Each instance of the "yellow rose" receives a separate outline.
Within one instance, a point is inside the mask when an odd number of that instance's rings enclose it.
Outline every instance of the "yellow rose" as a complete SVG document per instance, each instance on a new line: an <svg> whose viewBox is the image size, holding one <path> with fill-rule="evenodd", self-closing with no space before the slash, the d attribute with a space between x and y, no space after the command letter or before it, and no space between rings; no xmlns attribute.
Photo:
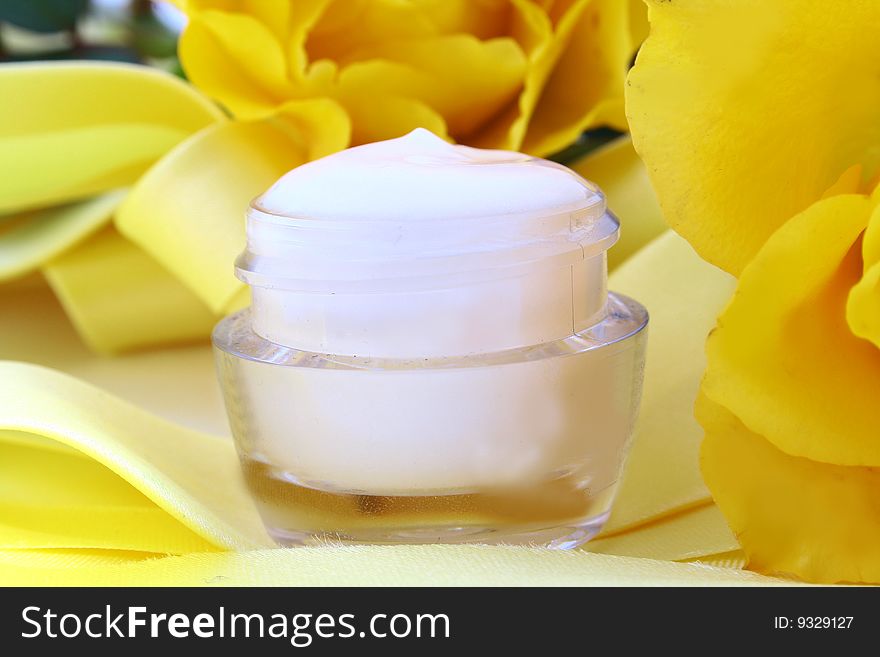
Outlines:
<svg viewBox="0 0 880 657"><path fill-rule="evenodd" d="M628 79L627 111L636 147L646 162L666 218L705 258L739 276L738 290L707 343L708 366L696 412L706 434L701 455L704 478L749 558L751 567L764 572L786 573L819 582L880 582L880 208L875 178L880 163L880 89L876 69L880 5L871 2L678 0L672 2L650 1L651 32Z"/></svg>
<svg viewBox="0 0 880 657"><path fill-rule="evenodd" d="M630 28L631 3L616 0L222 0L182 0L177 3L190 17L180 43L180 56L189 79L240 119L258 119L272 114L291 100L324 97L338 103L351 118L354 144L395 137L421 126L471 145L531 151L543 155L568 146L584 129L604 123L623 128L623 79L634 48ZM644 10L632 11L637 20Z"/></svg>

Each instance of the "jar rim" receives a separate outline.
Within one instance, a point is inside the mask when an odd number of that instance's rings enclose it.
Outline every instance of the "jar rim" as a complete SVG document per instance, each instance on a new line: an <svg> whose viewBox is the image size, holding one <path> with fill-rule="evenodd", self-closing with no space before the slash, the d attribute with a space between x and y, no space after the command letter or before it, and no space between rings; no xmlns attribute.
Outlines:
<svg viewBox="0 0 880 657"><path fill-rule="evenodd" d="M289 216L262 210L255 198L247 213L247 246L236 261L236 276L251 286L301 290L330 291L335 289L388 291L388 286L421 289L522 275L540 268L569 266L604 253L619 238L619 221L606 207L604 195L597 189L597 202L554 209L547 214L523 213L412 222L394 220L340 221Z"/></svg>

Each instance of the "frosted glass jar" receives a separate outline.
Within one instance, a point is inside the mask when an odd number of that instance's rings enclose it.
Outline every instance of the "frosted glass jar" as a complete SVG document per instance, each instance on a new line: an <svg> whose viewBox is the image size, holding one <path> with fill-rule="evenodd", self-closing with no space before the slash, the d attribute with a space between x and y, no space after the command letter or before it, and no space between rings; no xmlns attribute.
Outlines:
<svg viewBox="0 0 880 657"><path fill-rule="evenodd" d="M237 275L252 287L253 306L221 321L213 333L219 375L244 475L270 534L285 545L331 540L355 542L502 542L571 547L590 539L607 519L627 452L640 396L647 314L637 302L606 291L606 251L617 238L618 226L598 189L564 167L514 153L453 146L420 129L405 137L345 151L295 169L254 202L248 213L248 247L237 263Z"/></svg>

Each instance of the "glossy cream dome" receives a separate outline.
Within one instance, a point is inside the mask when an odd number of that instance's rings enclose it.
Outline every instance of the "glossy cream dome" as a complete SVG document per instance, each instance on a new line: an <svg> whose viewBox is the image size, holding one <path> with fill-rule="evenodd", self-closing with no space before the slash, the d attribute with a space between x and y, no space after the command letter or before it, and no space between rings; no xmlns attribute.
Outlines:
<svg viewBox="0 0 880 657"><path fill-rule="evenodd" d="M257 200L255 207L268 213L284 216L336 221L416 223L530 214L545 215L604 205L598 191L566 168L516 152L478 149L449 143L421 128L399 138L355 147L300 166L285 175Z"/></svg>

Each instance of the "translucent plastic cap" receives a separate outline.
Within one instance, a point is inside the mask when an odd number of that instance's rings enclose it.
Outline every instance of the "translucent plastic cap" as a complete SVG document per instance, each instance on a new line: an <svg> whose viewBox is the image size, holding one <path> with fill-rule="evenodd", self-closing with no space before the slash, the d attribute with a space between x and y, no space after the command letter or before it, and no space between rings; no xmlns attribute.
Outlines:
<svg viewBox="0 0 880 657"><path fill-rule="evenodd" d="M617 237L618 222L606 212L604 197L597 188L563 166L512 152L477 149L449 144L422 128L404 137L353 148L298 167L285 175L251 205L248 228L248 249L238 261L239 276L248 284L318 291L347 281L362 290L364 281L395 280L406 287L443 285L443 280L402 282L413 277L481 273L483 277L510 275L503 269L527 266L559 266L606 250Z"/></svg>
<svg viewBox="0 0 880 657"><path fill-rule="evenodd" d="M406 357L476 353L558 339L600 320L605 301L605 251L617 240L618 226L599 189L562 165L516 153L452 145L420 128L403 137L350 149L298 167L284 176L252 204L248 214L248 247L236 263L237 276L254 288L254 328L270 340L312 351ZM420 332L428 337L403 339L396 347L390 342L400 330ZM468 326L471 338L456 330L431 330L436 324ZM515 325L501 328L498 321Z"/></svg>

